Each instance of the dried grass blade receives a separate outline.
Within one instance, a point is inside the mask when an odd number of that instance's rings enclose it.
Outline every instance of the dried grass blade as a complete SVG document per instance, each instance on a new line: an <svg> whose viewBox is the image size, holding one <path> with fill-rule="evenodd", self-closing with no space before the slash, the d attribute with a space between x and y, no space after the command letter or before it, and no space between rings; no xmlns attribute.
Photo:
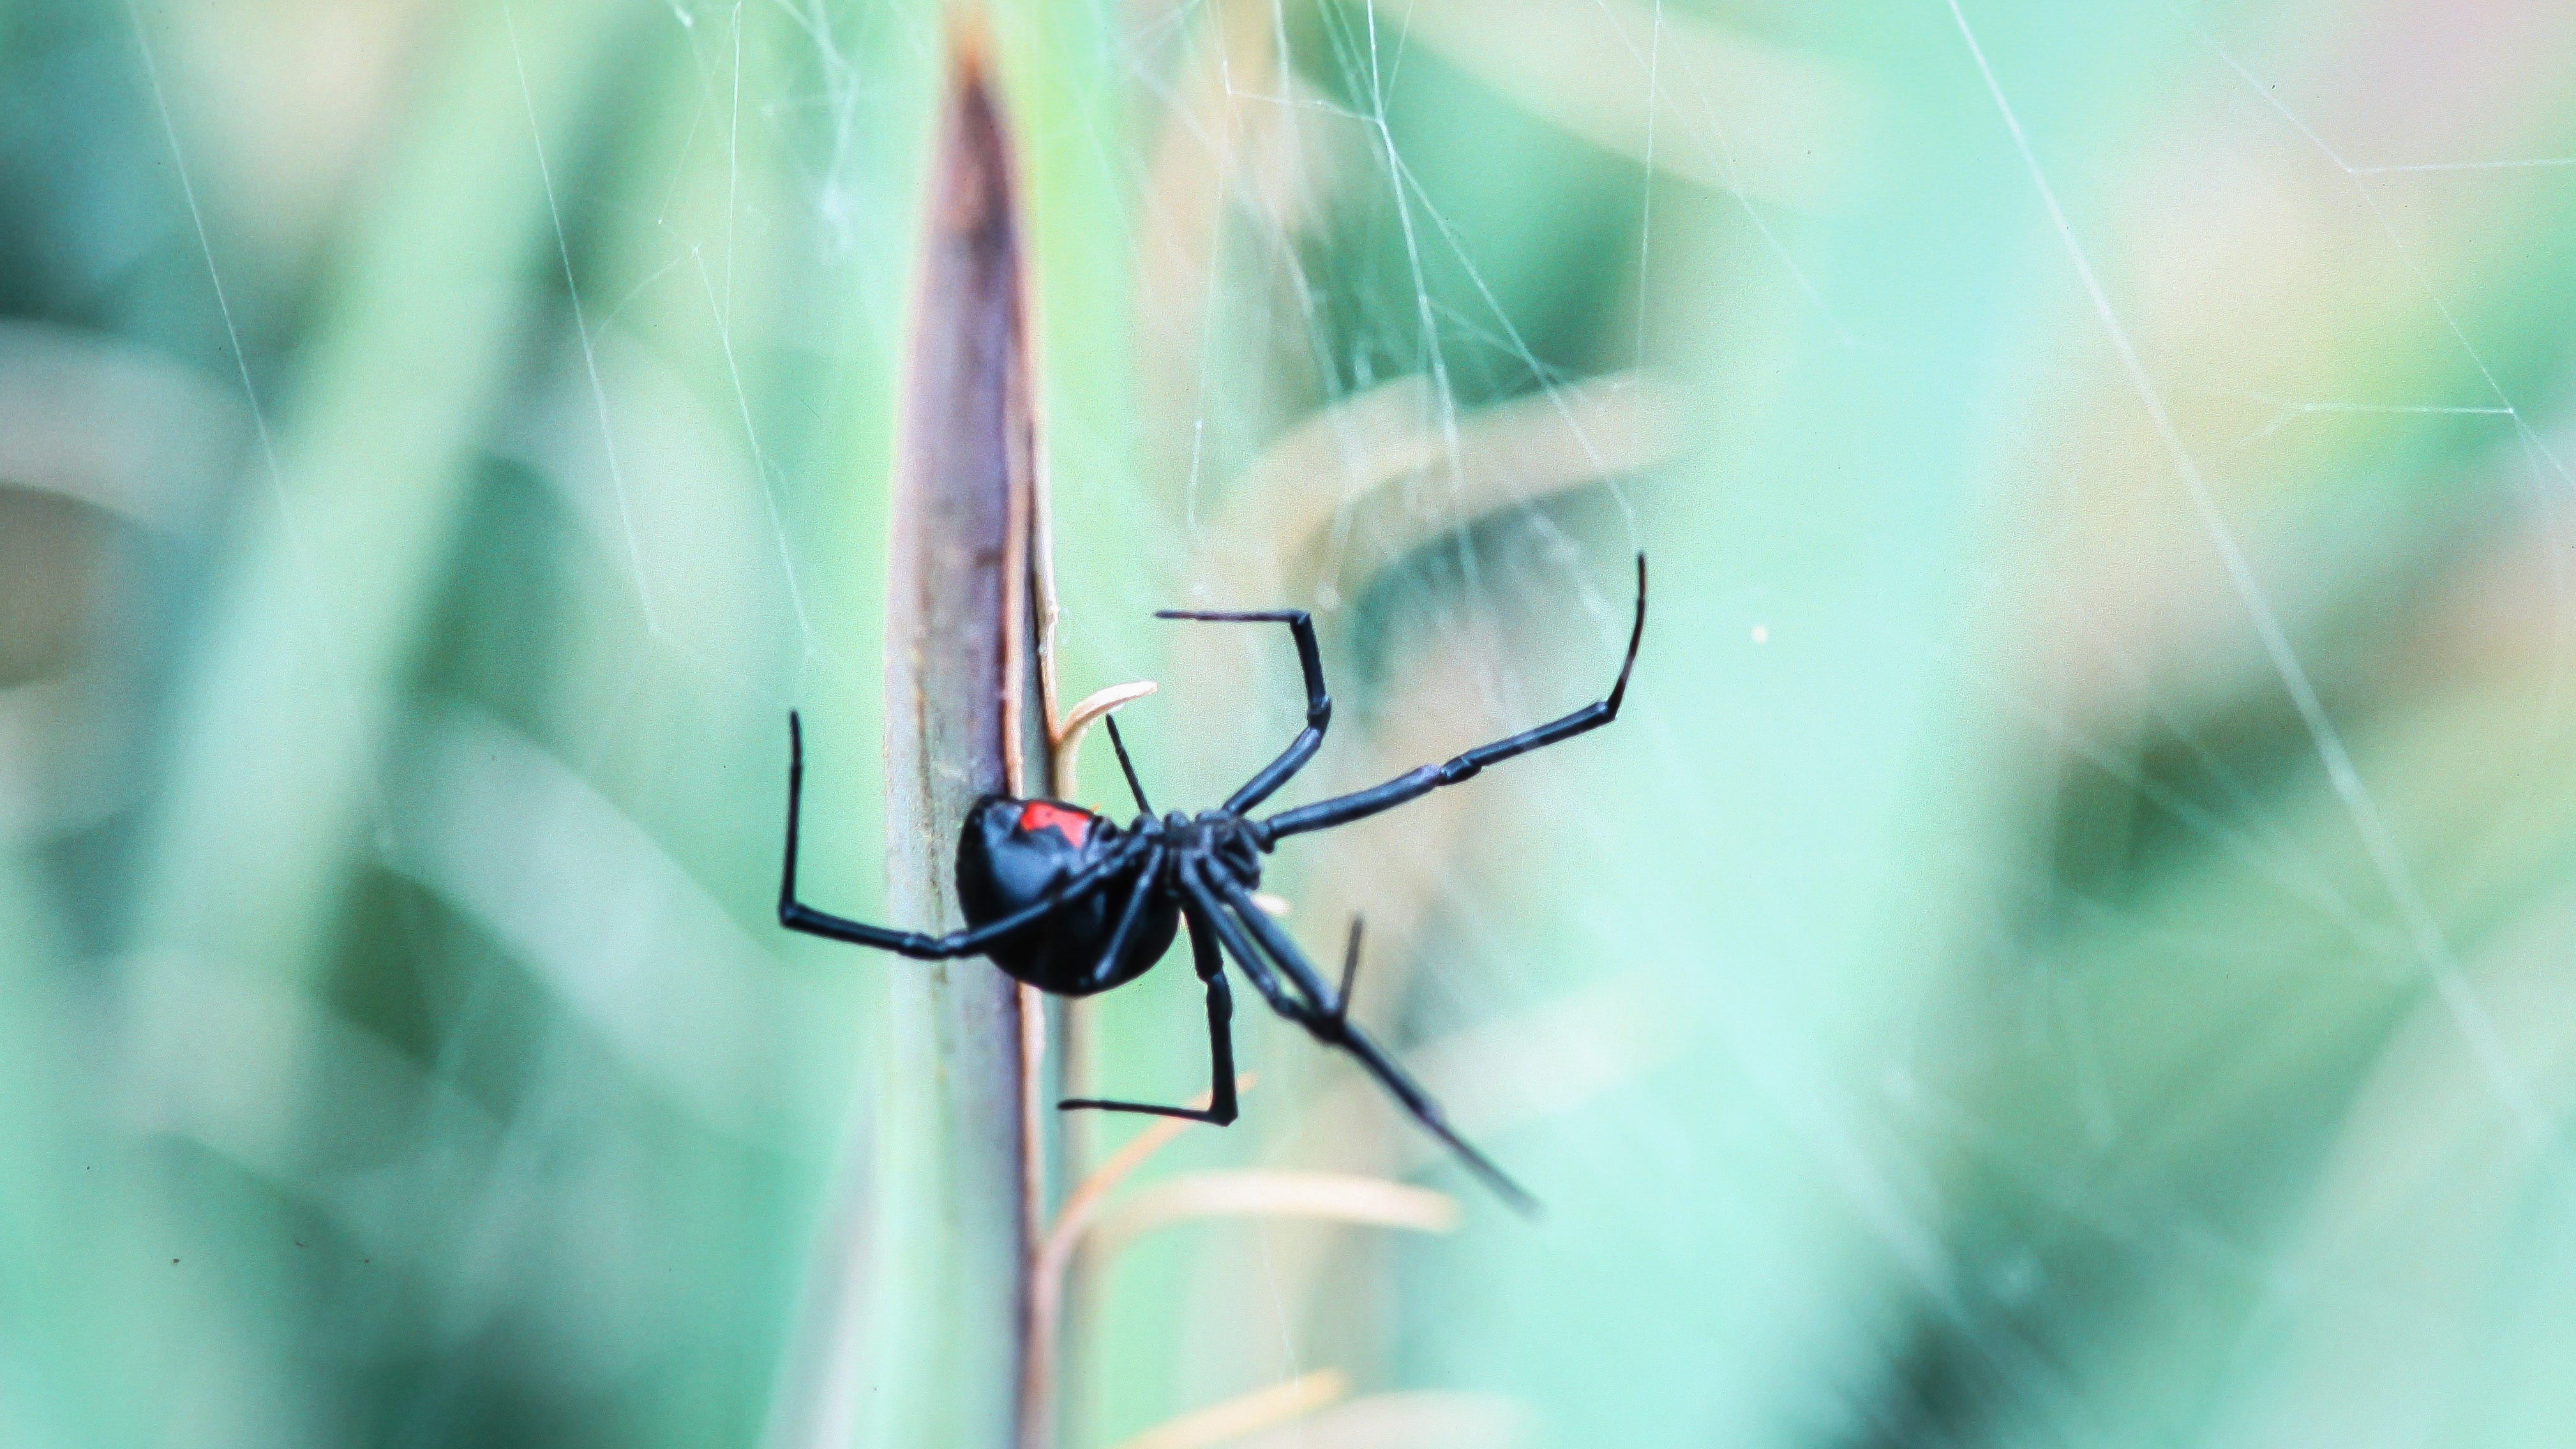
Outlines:
<svg viewBox="0 0 2576 1449"><path fill-rule="evenodd" d="M1265 599L1330 587L1334 548L1354 517L1376 534L1372 554L1390 559L1493 513L1652 468L1670 457L1684 436L1682 397L1641 371L1599 377L1460 415L1424 378L1400 378L1316 413L1265 448L1213 530L1228 551L1228 583Z"/></svg>
<svg viewBox="0 0 2576 1449"><path fill-rule="evenodd" d="M1105 1266L1139 1236L1184 1221L1219 1216L1288 1216L1427 1232L1450 1232L1460 1219L1457 1202L1447 1194L1382 1179L1348 1174L1271 1169L1247 1169L1189 1174L1135 1193L1100 1218L1088 1245L1095 1263Z"/></svg>
<svg viewBox="0 0 2576 1449"><path fill-rule="evenodd" d="M1024 244L1011 143L995 98L980 33L962 34L927 185L894 493L886 657L889 912L898 920L952 924L961 920L950 870L959 823L977 795L1045 790L1050 769L1038 628L1053 604L1044 577ZM1039 1330L1032 1290L1045 1183L1044 1005L980 959L907 967L894 986L896 1089L883 1179L889 1184L879 1270L893 1284L881 1356L901 1356L886 1379L921 1386L893 1408L887 1442L1042 1445L1048 1437L1052 1335Z"/></svg>
<svg viewBox="0 0 2576 1449"><path fill-rule="evenodd" d="M1119 707L1156 692L1157 685L1150 681L1138 681L1103 688L1084 698L1062 717L1049 731L1053 765L1053 786L1061 799L1072 799L1077 789L1079 747L1089 727Z"/></svg>
<svg viewBox="0 0 2576 1449"><path fill-rule="evenodd" d="M1322 1409L1310 1419L1237 1441L1233 1449L1507 1449L1533 1440L1531 1413L1522 1403L1500 1396L1452 1391L1407 1391L1374 1394Z"/></svg>
<svg viewBox="0 0 2576 1449"><path fill-rule="evenodd" d="M1207 1449L1292 1422L1340 1401L1348 1392L1348 1377L1339 1370L1323 1369L1255 1390L1181 1416L1122 1442L1116 1449Z"/></svg>

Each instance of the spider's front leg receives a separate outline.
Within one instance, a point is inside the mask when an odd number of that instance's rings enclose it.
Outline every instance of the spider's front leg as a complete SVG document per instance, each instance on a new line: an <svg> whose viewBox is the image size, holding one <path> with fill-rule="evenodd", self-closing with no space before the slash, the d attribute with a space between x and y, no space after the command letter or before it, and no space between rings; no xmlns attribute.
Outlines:
<svg viewBox="0 0 2576 1449"><path fill-rule="evenodd" d="M1255 806L1287 782L1317 752L1329 726L1332 704L1324 682L1319 647L1309 614L1303 610L1234 611L1157 611L1156 618L1220 622L1277 622L1289 624L1297 648L1307 701L1307 724L1279 757L1234 793L1220 809L1238 814Z"/></svg>
<svg viewBox="0 0 2576 1449"><path fill-rule="evenodd" d="M1283 811L1255 824L1264 845L1286 836L1338 826L1394 808L1432 790L1471 779L1489 765L1572 738L1612 722L1617 716L1637 657L1645 621L1647 573L1644 554L1636 558L1637 592L1631 637L1616 680L1607 696L1550 722L1463 753L1439 765L1427 765L1378 786Z"/></svg>

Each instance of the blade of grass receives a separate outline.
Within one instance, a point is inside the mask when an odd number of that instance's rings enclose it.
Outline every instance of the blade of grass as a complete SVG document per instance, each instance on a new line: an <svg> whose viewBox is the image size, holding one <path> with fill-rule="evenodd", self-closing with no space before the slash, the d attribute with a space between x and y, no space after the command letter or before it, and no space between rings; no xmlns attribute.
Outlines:
<svg viewBox="0 0 2576 1449"><path fill-rule="evenodd" d="M1348 1376L1337 1369L1324 1369L1266 1386L1176 1418L1122 1442L1117 1449L1208 1449L1297 1420L1342 1400L1348 1394Z"/></svg>
<svg viewBox="0 0 2576 1449"><path fill-rule="evenodd" d="M1086 1249L1106 1265L1136 1239L1161 1227L1198 1218L1245 1216L1320 1218L1344 1223L1444 1233L1456 1228L1459 1212L1457 1201L1444 1193L1380 1179L1349 1174L1268 1169L1212 1170L1178 1177L1127 1196L1098 1219Z"/></svg>
<svg viewBox="0 0 2576 1449"><path fill-rule="evenodd" d="M579 0L511 11L497 2L462 8L435 42L419 101L382 166L383 183L348 219L349 245L321 291L293 372L252 403L266 415L239 536L172 710L166 805L143 844L122 1011L149 1030L156 982L185 981L252 999L303 989L325 962L377 803L371 777L438 586L477 451L522 354L529 275L552 255L551 206L531 138L563 152L627 37L629 6ZM136 1417L161 1422L205 1401L292 1403L311 1390L290 1367L287 1320L239 1281L162 1274L145 1255L127 1254L102 1291L133 1315L132 1357L194 1367L162 1377ZM285 1158L299 1122L293 1096L318 1046L300 1031L236 1037L214 1022L130 1085L158 1129L212 1143L235 1160L273 1162ZM135 1240L198 1242L212 1228L168 1202L146 1197L122 1205ZM195 207L188 141L173 124L165 159ZM234 1442L234 1429L194 1423L183 1432L205 1443ZM158 47L138 12L135 39L148 63ZM209 244L210 310L223 299ZM155 86L185 82L154 67ZM191 1359L209 1341L225 1351Z"/></svg>
<svg viewBox="0 0 2576 1449"><path fill-rule="evenodd" d="M1851 74L1824 60L1769 43L1671 7L1639 5L1630 0L1417 1L1399 8L1409 38L1483 81L1532 113L1593 144L1695 183L1775 205L1828 211L1848 193L1879 138L1875 99ZM1663 145L1653 144L1658 121L1667 130Z"/></svg>
<svg viewBox="0 0 2576 1449"><path fill-rule="evenodd" d="M1677 392L1640 371L1602 376L1460 415L1446 404L1428 378L1405 376L1317 411L1266 445L1213 525L1227 584L1252 599L1315 591L1346 598L1365 594L1368 577L1334 577L1346 533L1357 519L1380 535L1370 556L1395 560L1441 536L1463 533L1502 513L1531 507L1553 496L1650 470L1669 460L1683 439L1683 400ZM1442 484L1429 500L1416 484L1435 474Z"/></svg>
<svg viewBox="0 0 2576 1449"><path fill-rule="evenodd" d="M65 986L74 964L69 937L42 891L34 858L0 835L0 1146L14 1170L0 1180L0 1268L10 1281L12 1310L0 1330L13 1380L0 1425L11 1443L129 1442L143 1419L135 1408L151 1378L109 1347L123 1340L121 1308L100 1292L95 1260L117 1222L109 1204L134 1186L121 1161L98 1150L105 1137L96 1113L108 1075L92 1053L63 1049L93 1027Z"/></svg>
<svg viewBox="0 0 2576 1449"><path fill-rule="evenodd" d="M1023 247L1011 145L991 90L981 33L963 31L925 194L928 213L916 289L890 548L886 680L889 906L897 920L952 925L960 920L951 871L957 828L976 796L1047 788L1049 703L1044 697L1038 629L1054 607L1043 571ZM898 968L879 1268L884 1314L875 1369L891 1385L877 1442L1039 1446L1048 1441L1052 1367L1037 1350L1032 1274L1043 1224L1046 1107L1043 1003L979 958Z"/></svg>
<svg viewBox="0 0 2576 1449"><path fill-rule="evenodd" d="M515 49L501 6L475 10L451 38L452 65L415 122L418 149L395 163L283 406L275 411L273 466L261 463L249 533L180 706L168 807L151 848L135 941L143 952L182 952L212 968L308 975L338 915L328 907L357 856L347 848L371 808L369 776L443 558L473 452L519 352L523 275L537 257L550 210L527 144L522 72L542 129L568 133L620 30L601 21L613 5L595 1L541 8L517 22ZM225 1069L253 1081L261 1071L236 1057Z"/></svg>
<svg viewBox="0 0 2576 1449"><path fill-rule="evenodd" d="M1079 748L1089 727L1121 706L1153 693L1157 687L1152 681L1138 681L1099 689L1074 706L1050 731L1054 785L1061 798L1072 798L1077 788Z"/></svg>
<svg viewBox="0 0 2576 1449"><path fill-rule="evenodd" d="M1081 1243L1107 1202L1108 1194L1193 1125L1185 1119L1163 1117L1152 1121L1069 1191L1041 1244L1035 1272L1036 1319L1042 1333L1060 1333L1066 1318L1067 1276ZM1238 1077L1238 1092L1248 1093L1256 1077L1246 1072ZM1201 1111L1214 1099L1204 1092L1188 1104Z"/></svg>
<svg viewBox="0 0 2576 1449"><path fill-rule="evenodd" d="M1494 1395L1451 1391L1410 1391L1373 1394L1322 1409L1311 1417L1235 1441L1232 1449L1509 1449L1535 1441L1532 1412L1515 1400Z"/></svg>

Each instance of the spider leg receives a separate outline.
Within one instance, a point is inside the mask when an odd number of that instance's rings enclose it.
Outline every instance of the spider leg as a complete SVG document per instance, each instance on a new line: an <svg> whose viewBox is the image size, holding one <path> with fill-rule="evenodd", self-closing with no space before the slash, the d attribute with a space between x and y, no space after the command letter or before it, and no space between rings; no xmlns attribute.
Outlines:
<svg viewBox="0 0 2576 1449"><path fill-rule="evenodd" d="M1320 978L1291 941L1258 909L1239 885L1219 872L1212 882L1184 859L1185 890L1216 927L1219 939L1275 1010L1304 1028L1321 1043L1347 1051L1425 1129L1460 1157L1463 1163L1506 1203L1526 1216L1535 1216L1541 1207L1536 1199L1451 1127L1438 1103L1369 1036L1347 1020L1342 1003L1322 1007L1297 998L1269 967L1272 959L1303 989L1320 1000L1324 989Z"/></svg>
<svg viewBox="0 0 2576 1449"><path fill-rule="evenodd" d="M1336 1014L1347 1018L1352 1002L1363 934L1363 919L1355 914L1350 925L1341 981L1335 1004Z"/></svg>
<svg viewBox="0 0 2576 1449"><path fill-rule="evenodd" d="M1303 1000L1306 1015L1299 1021L1311 1031L1326 1030L1346 1016L1346 1010L1276 921L1253 901L1248 891L1223 871L1211 869L1198 876L1202 884L1232 911L1269 960L1294 985Z"/></svg>
<svg viewBox="0 0 2576 1449"><path fill-rule="evenodd" d="M1331 1014L1293 992L1241 928L1226 915L1222 903L1208 886L1185 865L1183 892L1195 919L1206 918L1213 937L1233 956L1251 984L1276 1013L1313 1033L1330 1030Z"/></svg>
<svg viewBox="0 0 2576 1449"><path fill-rule="evenodd" d="M1231 1036L1232 1001L1216 939L1200 908L1194 903L1184 906L1197 974L1206 987L1206 1006L1213 1075L1210 1107L1204 1110L1100 1099L1077 1099L1060 1102L1060 1109L1088 1108L1165 1116L1211 1123L1223 1127L1237 1119L1236 1077ZM1141 885L1128 910L1131 918L1135 913L1133 902L1145 894ZM1123 938L1129 923L1124 919L1119 929Z"/></svg>
<svg viewBox="0 0 2576 1449"><path fill-rule="evenodd" d="M1297 648L1307 701L1307 724L1280 756L1234 793L1220 809L1236 815L1255 806L1287 782L1317 752L1328 728L1332 705L1323 677L1320 652L1309 614L1302 610L1235 611L1200 611L1158 610L1157 618L1217 622L1283 622L1290 626Z"/></svg>
<svg viewBox="0 0 2576 1449"><path fill-rule="evenodd" d="M800 719L791 711L791 760L784 856L778 908L780 925L798 932L884 950L915 959L938 960L976 954L987 945L1097 888L1131 861L1145 842L1133 837L1126 846L1072 876L1048 896L1011 915L979 927L941 935L891 929L850 920L809 908L796 899L803 767Z"/></svg>
<svg viewBox="0 0 2576 1449"><path fill-rule="evenodd" d="M1143 815L1150 817L1156 813L1147 799L1113 716L1103 716L1103 722L1106 726L1117 757L1133 798Z"/></svg>
<svg viewBox="0 0 2576 1449"><path fill-rule="evenodd" d="M1425 766L1376 787L1286 810L1257 824L1267 840L1341 825L1393 808L1437 788L1469 780L1487 766L1585 733L1615 720L1638 653L1646 612L1646 564L1642 552L1637 558L1638 592L1632 635L1619 674L1608 696L1551 722L1467 752L1441 764Z"/></svg>

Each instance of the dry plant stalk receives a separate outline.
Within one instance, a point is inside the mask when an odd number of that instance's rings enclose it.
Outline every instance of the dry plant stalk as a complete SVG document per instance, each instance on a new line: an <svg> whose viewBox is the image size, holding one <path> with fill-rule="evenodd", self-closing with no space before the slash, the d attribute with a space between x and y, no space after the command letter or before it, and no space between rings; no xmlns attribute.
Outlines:
<svg viewBox="0 0 2576 1449"><path fill-rule="evenodd" d="M977 795L1052 793L1051 721L1041 630L1055 609L1046 568L1026 268L1011 145L995 102L981 32L963 28L931 167L895 479L886 660L889 906L898 920L959 922L952 867L958 825ZM1045 1080L1046 1001L977 959L907 965L894 986L898 1091L882 1274L898 1280L883 1348L920 1395L893 1429L909 1442L1043 1445L1050 1439L1051 1333L1039 1332L1033 1274L1045 1212L1047 1139L1056 1084Z"/></svg>
<svg viewBox="0 0 2576 1449"><path fill-rule="evenodd" d="M1121 1443L1116 1449L1211 1449L1299 1419L1343 1400L1348 1395L1348 1376L1337 1369L1323 1369L1261 1388L1169 1421Z"/></svg>

